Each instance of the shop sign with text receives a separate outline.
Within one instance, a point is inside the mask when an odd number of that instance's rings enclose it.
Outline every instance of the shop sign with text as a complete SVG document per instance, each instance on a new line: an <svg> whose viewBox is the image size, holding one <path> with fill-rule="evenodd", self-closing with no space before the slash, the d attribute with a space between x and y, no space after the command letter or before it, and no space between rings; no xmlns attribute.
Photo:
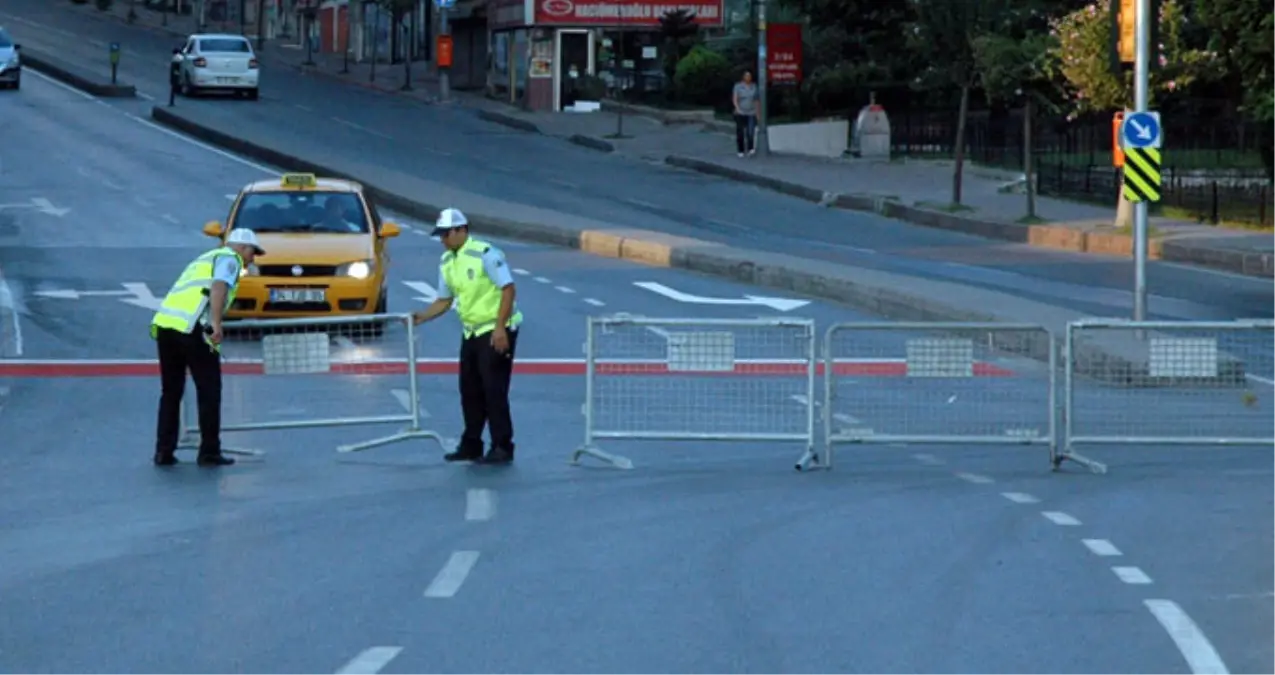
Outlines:
<svg viewBox="0 0 1275 675"><path fill-rule="evenodd" d="M674 0L535 0L535 24L540 25L573 25L643 26L658 27L661 17L668 13L683 10L695 14L695 23L702 26L721 26L723 22L723 0L707 0L697 3Z"/></svg>
<svg viewBox="0 0 1275 675"><path fill-rule="evenodd" d="M802 78L802 28L800 24L781 24L773 23L768 25L766 37L767 59L767 75L768 83L778 85L799 85Z"/></svg>

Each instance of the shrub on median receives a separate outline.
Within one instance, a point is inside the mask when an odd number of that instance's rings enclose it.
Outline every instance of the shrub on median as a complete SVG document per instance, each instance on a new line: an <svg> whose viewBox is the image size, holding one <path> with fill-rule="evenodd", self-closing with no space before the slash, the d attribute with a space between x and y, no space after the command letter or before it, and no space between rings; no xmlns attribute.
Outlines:
<svg viewBox="0 0 1275 675"><path fill-rule="evenodd" d="M716 106L729 99L733 84L732 67L728 60L721 54L701 45L697 45L683 58L677 64L674 82L678 98L682 102L697 105Z"/></svg>

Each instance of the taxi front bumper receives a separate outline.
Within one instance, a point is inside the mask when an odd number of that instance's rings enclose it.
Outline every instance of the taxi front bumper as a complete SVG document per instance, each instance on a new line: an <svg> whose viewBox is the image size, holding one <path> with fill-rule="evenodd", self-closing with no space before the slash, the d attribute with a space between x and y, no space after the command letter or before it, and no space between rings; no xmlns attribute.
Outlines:
<svg viewBox="0 0 1275 675"><path fill-rule="evenodd" d="M374 314L381 302L384 291L381 280L373 278L361 279L346 277L307 277L303 279L259 277L246 277L241 279L234 303L226 315L228 319L265 318L288 318L363 315Z"/></svg>

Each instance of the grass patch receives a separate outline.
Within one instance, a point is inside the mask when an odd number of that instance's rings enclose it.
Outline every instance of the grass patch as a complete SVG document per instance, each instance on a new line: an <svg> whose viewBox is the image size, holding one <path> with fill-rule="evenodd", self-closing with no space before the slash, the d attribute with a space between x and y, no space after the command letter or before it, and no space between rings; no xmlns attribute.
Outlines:
<svg viewBox="0 0 1275 675"><path fill-rule="evenodd" d="M1189 222L1195 222L1206 225L1257 232L1275 232L1274 227L1255 222L1224 220L1215 225L1193 212L1189 210L1171 206L1162 206L1157 209L1153 209L1153 214L1160 217Z"/></svg>
<svg viewBox="0 0 1275 675"><path fill-rule="evenodd" d="M1134 236L1133 227L1132 225L1128 225L1113 229L1114 233L1132 237ZM1155 225L1148 224L1148 238L1155 238L1163 236L1164 232L1154 226Z"/></svg>
<svg viewBox="0 0 1275 675"><path fill-rule="evenodd" d="M1176 150L1166 147L1162 151L1163 170L1187 170L1230 169L1259 170L1263 168L1260 154L1256 151L1220 150ZM1062 166L1066 168L1111 167L1112 153L1108 150L1103 152L1039 153L1032 159L1037 171ZM987 157L987 161L975 161L967 155L966 162L992 168L1019 171L1023 170L1020 151L1015 148L991 149L975 153ZM952 153L930 152L899 152L891 154L894 161L915 160L954 160Z"/></svg>

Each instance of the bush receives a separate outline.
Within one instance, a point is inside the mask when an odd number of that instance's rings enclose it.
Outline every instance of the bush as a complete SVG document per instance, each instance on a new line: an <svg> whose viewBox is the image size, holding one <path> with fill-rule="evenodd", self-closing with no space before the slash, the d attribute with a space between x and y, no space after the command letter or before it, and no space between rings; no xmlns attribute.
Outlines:
<svg viewBox="0 0 1275 675"><path fill-rule="evenodd" d="M102 11L106 11L112 8L113 0L95 0L95 4L98 9Z"/></svg>
<svg viewBox="0 0 1275 675"><path fill-rule="evenodd" d="M729 62L723 55L702 46L696 46L677 65L674 81L675 90L680 100L691 104L715 106L729 99L733 81L733 70Z"/></svg>

